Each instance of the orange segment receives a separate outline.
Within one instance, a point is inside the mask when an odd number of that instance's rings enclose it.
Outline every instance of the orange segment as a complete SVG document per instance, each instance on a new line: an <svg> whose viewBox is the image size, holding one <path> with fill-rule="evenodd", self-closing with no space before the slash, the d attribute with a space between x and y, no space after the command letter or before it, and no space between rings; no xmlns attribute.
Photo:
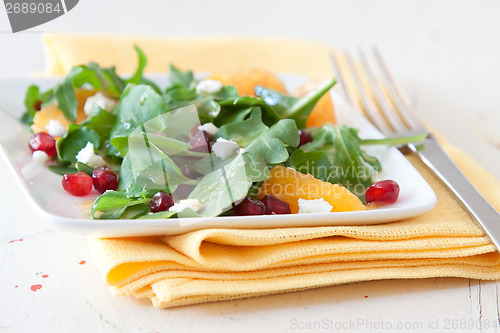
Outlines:
<svg viewBox="0 0 500 333"><path fill-rule="evenodd" d="M268 193L289 204L292 213L295 214L299 211L298 198L309 200L318 199L322 198L333 206L332 212L354 211L365 210L366 208L358 197L353 194L345 187L316 179L310 174L303 174L292 169L281 166L275 166L270 170L271 175L269 179L262 184L259 194L259 199Z"/></svg>
<svg viewBox="0 0 500 333"><path fill-rule="evenodd" d="M67 119L65 117L60 109L58 108L56 103L52 103L52 104L42 107L42 109L35 114L31 128L34 133L42 132L46 132L45 126L49 125L49 120L58 120L66 129L71 122ZM96 94L97 90L91 90L79 88L75 90L75 96L78 102L77 111L77 118L76 123L79 123L86 119L87 116L85 115L84 108L85 103L88 97L90 97Z"/></svg>
<svg viewBox="0 0 500 333"><path fill-rule="evenodd" d="M317 127L322 126L326 123L331 123L336 124L336 119L332 99L329 92L322 96L319 100L310 114L308 118L306 123L306 127ZM296 89L294 93L295 96L303 97L318 87L322 82L318 80L309 80L304 84Z"/></svg>
<svg viewBox="0 0 500 333"><path fill-rule="evenodd" d="M270 89L272 89L285 94L287 93L285 86L276 75L268 71L259 69L253 69L249 70L244 70L232 72L216 72L211 74L207 79L210 79L219 81L225 85L234 85L241 96L251 96L255 97L255 93L254 88L257 86L261 86Z"/></svg>

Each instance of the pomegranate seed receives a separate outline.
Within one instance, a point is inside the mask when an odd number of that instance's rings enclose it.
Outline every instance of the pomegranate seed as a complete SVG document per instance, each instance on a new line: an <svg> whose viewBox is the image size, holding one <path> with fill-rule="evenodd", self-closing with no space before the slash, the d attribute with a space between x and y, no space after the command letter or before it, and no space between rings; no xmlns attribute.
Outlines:
<svg viewBox="0 0 500 333"><path fill-rule="evenodd" d="M174 205L174 201L170 195L163 191L160 191L155 194L151 200L149 204L150 210L154 213L163 211L167 211L171 207Z"/></svg>
<svg viewBox="0 0 500 333"><path fill-rule="evenodd" d="M93 182L92 181L92 177L87 174L83 172L77 172L73 174L65 174L61 182L64 189L69 193L74 196L84 196L88 195L91 191Z"/></svg>
<svg viewBox="0 0 500 333"><path fill-rule="evenodd" d="M175 192L174 193L176 198L179 199L186 199L193 190L196 187L193 185L183 184L179 184Z"/></svg>
<svg viewBox="0 0 500 333"><path fill-rule="evenodd" d="M282 214L291 214L291 211L289 205L285 202L271 195L265 195L260 201L264 203L265 207L265 215Z"/></svg>
<svg viewBox="0 0 500 333"><path fill-rule="evenodd" d="M299 129L300 141L298 147L302 146L303 145L313 141L313 139L311 133L300 130Z"/></svg>
<svg viewBox="0 0 500 333"><path fill-rule="evenodd" d="M118 180L117 176L111 169L104 167L98 167L93 170L92 175L93 183L94 187L98 192L103 193L107 190L116 190L118 186Z"/></svg>
<svg viewBox="0 0 500 333"><path fill-rule="evenodd" d="M29 140L29 147L32 152L37 151L44 151L49 157L56 154L56 150L55 139L49 134L44 132L40 132L33 135Z"/></svg>
<svg viewBox="0 0 500 333"><path fill-rule="evenodd" d="M251 199L249 198L245 198L244 200L234 207L234 214L239 216L254 215L264 215L265 213L266 208L263 202L256 200Z"/></svg>
<svg viewBox="0 0 500 333"><path fill-rule="evenodd" d="M42 101L38 100L33 104L33 107L35 111L40 111L42 106Z"/></svg>
<svg viewBox="0 0 500 333"><path fill-rule="evenodd" d="M203 131L198 131L194 136L188 143L191 147L189 150L195 152L205 152L210 153L211 151L210 142L210 138L207 132Z"/></svg>
<svg viewBox="0 0 500 333"><path fill-rule="evenodd" d="M365 198L367 203L374 202L379 202L392 203L396 202L397 198L398 198L400 189L398 184L392 180L384 180L375 183L368 188L365 193Z"/></svg>
<svg viewBox="0 0 500 333"><path fill-rule="evenodd" d="M202 175L200 174L195 171L190 167L186 164L185 164L179 168L183 175L188 178L193 179L197 178L198 177Z"/></svg>

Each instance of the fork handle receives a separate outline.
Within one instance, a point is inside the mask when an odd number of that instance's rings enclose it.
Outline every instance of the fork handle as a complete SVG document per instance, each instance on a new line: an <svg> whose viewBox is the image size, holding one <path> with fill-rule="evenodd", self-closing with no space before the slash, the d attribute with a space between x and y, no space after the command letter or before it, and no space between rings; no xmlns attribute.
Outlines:
<svg viewBox="0 0 500 333"><path fill-rule="evenodd" d="M426 165L443 181L459 200L476 221L478 225L494 245L498 252L500 248L500 214L476 189L468 180L433 137L426 139L424 149L418 149L414 144L409 144L408 147L417 154Z"/></svg>

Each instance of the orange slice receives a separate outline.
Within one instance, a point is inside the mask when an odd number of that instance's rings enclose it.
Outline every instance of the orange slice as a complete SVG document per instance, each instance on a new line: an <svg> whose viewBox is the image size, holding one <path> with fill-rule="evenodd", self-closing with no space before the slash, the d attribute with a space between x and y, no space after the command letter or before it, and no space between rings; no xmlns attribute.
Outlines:
<svg viewBox="0 0 500 333"><path fill-rule="evenodd" d="M330 123L335 124L336 120L332 99L329 92L322 96L313 109L308 118L306 123L306 127L317 127L322 126L326 123ZM323 81L317 80L309 80L304 84L296 89L294 92L294 96L302 97L306 95L310 92L317 88Z"/></svg>
<svg viewBox="0 0 500 333"><path fill-rule="evenodd" d="M257 85L265 88L272 89L285 94L287 93L285 86L276 75L268 71L259 69L253 69L249 70L245 70L230 72L216 72L211 74L207 79L210 79L219 81L225 85L234 85L241 96L251 96L255 97L255 93L254 89Z"/></svg>
<svg viewBox="0 0 500 333"><path fill-rule="evenodd" d="M35 114L31 128L34 133L43 132L47 131L45 127L49 124L49 120L57 120L67 129L69 124L71 123L64 115L60 109L58 108L56 103L52 103L52 104L42 107L42 109ZM88 97L90 97L96 94L97 90L82 89L80 88L75 90L75 95L78 102L77 111L77 118L76 123L79 123L86 119L87 116L85 115L84 108L85 103Z"/></svg>
<svg viewBox="0 0 500 333"><path fill-rule="evenodd" d="M295 214L299 212L298 198L309 200L318 199L322 198L332 206L332 212L355 211L365 210L366 208L358 197L353 194L345 187L316 179L310 174L303 174L292 169L281 166L275 166L270 171L271 175L269 179L262 184L259 193L259 198L269 194L289 204L292 213Z"/></svg>

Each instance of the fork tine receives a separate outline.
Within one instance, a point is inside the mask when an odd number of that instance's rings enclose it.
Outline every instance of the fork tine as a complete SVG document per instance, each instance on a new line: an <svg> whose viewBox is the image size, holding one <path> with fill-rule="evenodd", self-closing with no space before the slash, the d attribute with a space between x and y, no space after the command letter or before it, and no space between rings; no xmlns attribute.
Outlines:
<svg viewBox="0 0 500 333"><path fill-rule="evenodd" d="M356 85L360 100L363 107L371 122L381 131L386 135L390 135L394 132L389 127L386 121L382 118L377 110L376 106L363 85L360 75L354 65L352 58L348 52L345 52L345 55L349 69Z"/></svg>
<svg viewBox="0 0 500 333"><path fill-rule="evenodd" d="M372 49L376 60L381 70L383 80L385 86L388 90L395 105L401 116L409 127L413 130L419 130L425 131L425 127L421 123L414 115L414 114L411 110L410 104L408 99L390 72L386 64L377 48L373 47Z"/></svg>
<svg viewBox="0 0 500 333"><path fill-rule="evenodd" d="M359 52L359 56L364 69L365 74L370 86L370 89L382 113L390 125L396 132L400 132L407 131L408 129L397 112L384 94L383 95L382 88L379 86L380 82L376 78L366 57L364 53L360 48Z"/></svg>
<svg viewBox="0 0 500 333"><path fill-rule="evenodd" d="M347 88L347 80L343 73L341 69L340 61L340 57L336 51L334 51L331 55L331 60L334 66L334 68L338 81L338 85L337 85L340 89L341 93L347 100L351 105L356 105L355 96L351 95L351 90Z"/></svg>

